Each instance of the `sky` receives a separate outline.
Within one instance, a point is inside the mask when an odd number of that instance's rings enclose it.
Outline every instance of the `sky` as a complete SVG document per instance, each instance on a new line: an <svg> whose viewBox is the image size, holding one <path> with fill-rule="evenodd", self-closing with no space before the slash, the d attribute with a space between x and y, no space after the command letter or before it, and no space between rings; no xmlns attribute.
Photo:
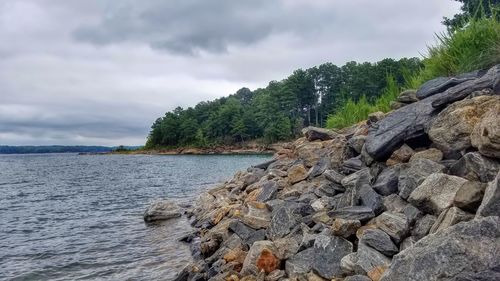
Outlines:
<svg viewBox="0 0 500 281"><path fill-rule="evenodd" d="M377 61L385 58L418 57L425 53L426 46L435 43L435 34L445 30L441 23L443 16L451 16L459 11L459 3L449 0L251 0L147 0L0 0L0 145L143 145L154 120L178 106L189 107L199 102L229 95L244 87L254 89L266 86L269 81L284 79L296 69L304 69L326 62L341 65L348 61Z"/></svg>

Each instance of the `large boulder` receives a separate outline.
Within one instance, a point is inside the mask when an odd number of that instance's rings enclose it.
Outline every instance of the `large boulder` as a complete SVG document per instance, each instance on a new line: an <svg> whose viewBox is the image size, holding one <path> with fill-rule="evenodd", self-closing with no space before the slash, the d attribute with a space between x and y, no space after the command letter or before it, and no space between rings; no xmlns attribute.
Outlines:
<svg viewBox="0 0 500 281"><path fill-rule="evenodd" d="M399 194L403 199L407 199L413 190L418 186L432 173L441 172L445 170L445 166L442 165L427 159L417 159L406 165L402 168L398 180L398 186Z"/></svg>
<svg viewBox="0 0 500 281"><path fill-rule="evenodd" d="M466 149L471 146L471 135L475 127L481 120L485 114L487 112L495 107L500 106L500 96L479 96L474 98L459 101L449 106L441 112L433 122L428 133L431 140L438 146L445 151L462 150Z"/></svg>
<svg viewBox="0 0 500 281"><path fill-rule="evenodd" d="M500 217L488 217L458 224L422 239L413 246L395 256L389 268L382 277L382 281L418 281L425 280L429 281L487 280L491 281L496 280L500 277L499 269L500 263Z"/></svg>
<svg viewBox="0 0 500 281"><path fill-rule="evenodd" d="M440 93L454 86L469 80L475 79L479 76L484 74L484 71L474 71L472 72L466 73L453 77L440 77L430 80L426 82L417 90L416 95L417 99L423 99L430 96L435 94Z"/></svg>
<svg viewBox="0 0 500 281"><path fill-rule="evenodd" d="M500 102L483 115L482 119L475 127L472 133L471 138L472 145L478 149L480 153L486 156L500 158Z"/></svg>
<svg viewBox="0 0 500 281"><path fill-rule="evenodd" d="M314 127L310 126L303 129L302 132L306 138L310 141L320 140L323 141L330 140L338 136L338 133L334 132L334 131L322 128Z"/></svg>
<svg viewBox="0 0 500 281"><path fill-rule="evenodd" d="M315 255L313 264L312 265L312 269L323 278L330 279L337 277L342 277L342 270L340 264L342 258L353 252L353 247L352 243L340 237L324 235L319 235L316 239L313 247Z"/></svg>
<svg viewBox="0 0 500 281"><path fill-rule="evenodd" d="M494 180L490 183L486 189L482 202L478 209L477 214L478 217L483 216L500 216L500 171Z"/></svg>
<svg viewBox="0 0 500 281"><path fill-rule="evenodd" d="M144 211L143 217L146 222L150 222L170 219L180 217L182 213L180 207L175 203L169 200L159 200L154 202Z"/></svg>

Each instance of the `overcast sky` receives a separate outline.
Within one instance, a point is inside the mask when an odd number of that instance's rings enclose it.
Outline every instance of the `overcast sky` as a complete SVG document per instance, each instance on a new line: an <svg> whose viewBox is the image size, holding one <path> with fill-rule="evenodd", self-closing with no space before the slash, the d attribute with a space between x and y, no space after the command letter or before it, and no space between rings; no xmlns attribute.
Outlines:
<svg viewBox="0 0 500 281"><path fill-rule="evenodd" d="M283 79L295 69L306 68L326 62L341 65L348 61L375 61L388 57L395 58L419 56L434 39L434 33L443 31L442 17L455 14L460 7L452 0L253 0L249 1L221 0L0 0L0 145L82 144L87 145L142 145L153 121L177 106L193 106L198 102L228 95L245 86L251 89L265 86L268 81Z"/></svg>

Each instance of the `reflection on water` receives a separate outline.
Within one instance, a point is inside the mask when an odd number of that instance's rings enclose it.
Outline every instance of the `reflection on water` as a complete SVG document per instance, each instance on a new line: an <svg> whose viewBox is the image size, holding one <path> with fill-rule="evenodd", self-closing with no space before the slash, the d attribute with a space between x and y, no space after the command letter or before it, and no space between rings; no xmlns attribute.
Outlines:
<svg viewBox="0 0 500 281"><path fill-rule="evenodd" d="M190 202L202 190L229 177L236 171L267 160L268 156L124 156L117 155L81 156L72 154L54 154L50 155L0 155L0 268L0 279L15 280L168 280L190 260L188 246L176 241L191 230L185 218L175 219L158 224L146 225L142 219L142 212L150 201L157 198L173 198L179 202Z"/></svg>

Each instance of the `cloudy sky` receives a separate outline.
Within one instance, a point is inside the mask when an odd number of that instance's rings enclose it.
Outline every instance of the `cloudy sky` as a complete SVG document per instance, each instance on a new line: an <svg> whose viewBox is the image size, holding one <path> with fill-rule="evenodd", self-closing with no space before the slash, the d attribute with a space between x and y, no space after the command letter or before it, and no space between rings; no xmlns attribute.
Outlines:
<svg viewBox="0 0 500 281"><path fill-rule="evenodd" d="M179 106L193 106L198 102L230 94L244 86L254 89L266 85L268 81L282 79L298 68L306 68L328 61L341 65L348 61L375 61L388 57L396 58L417 56L425 50L426 45L434 43L434 33L442 31L441 17L455 14L460 7L452 0L254 0L250 1L220 0L0 0L0 145L57 144L112 145L142 145L152 122L167 111Z"/></svg>

